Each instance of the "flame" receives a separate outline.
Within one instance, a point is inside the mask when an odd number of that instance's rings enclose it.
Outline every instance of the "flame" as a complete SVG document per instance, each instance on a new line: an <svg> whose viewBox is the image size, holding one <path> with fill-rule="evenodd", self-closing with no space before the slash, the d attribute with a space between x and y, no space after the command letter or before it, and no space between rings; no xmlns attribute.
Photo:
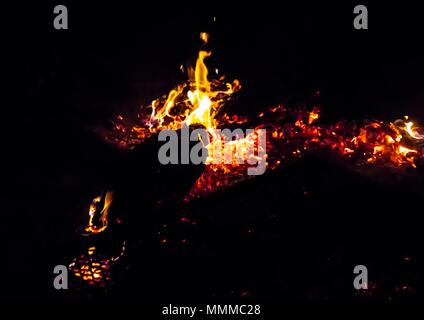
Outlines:
<svg viewBox="0 0 424 320"><path fill-rule="evenodd" d="M316 109L315 109L309 113L308 120L308 125L310 125L318 119L319 119L319 111Z"/></svg>
<svg viewBox="0 0 424 320"><path fill-rule="evenodd" d="M280 104L260 113L253 119L223 112L223 107L241 87L239 80L228 83L222 75L219 79L209 79L205 60L213 53L201 50L198 55L194 68L188 68L188 81L177 86L166 95L155 100L146 108L141 109L136 120L118 114L113 122L113 131L105 134L103 138L121 148L130 149L154 134L165 129L177 130L186 125L201 125L207 129L212 138L207 147L209 152L204 171L184 199L188 201L217 191L253 177L247 174L246 165L238 162L238 158L246 159L247 149L253 142L256 160L266 160L267 169L274 170L284 164L302 157L308 153L315 152L340 158L358 166L380 166L386 168L403 169L416 168L418 161L424 161L424 131L407 118L390 122L377 120L357 122L340 121L329 125L321 125L316 123L320 116L320 111L316 106L309 110L302 108L287 108ZM98 284L102 286L111 279L110 268L125 253L125 242L121 254L115 257L106 258L96 253L96 247L88 248L87 254L74 259L70 266L75 276L93 285ZM217 145L222 143L216 129L236 125L254 128L253 132L244 137L225 143L232 150L230 163L216 162L212 155ZM85 231L92 233L101 233L108 227L108 214L113 194L109 191L93 200L89 212L90 219ZM266 150L260 150L261 146L254 144L261 129L267 129ZM209 37L208 33L201 33L200 37L204 44L208 43ZM264 159L258 158L259 151L264 151Z"/></svg>
<svg viewBox="0 0 424 320"><path fill-rule="evenodd" d="M380 121L366 121L362 124L339 122L333 125L325 126L315 125L316 120L320 118L319 111L315 108L311 111L300 109L289 110L281 106L269 109L261 118L264 122L260 127L270 128L267 143L267 158L268 168L274 170L283 164L304 156L308 152L320 153L329 151L330 155L346 159L358 166L369 166L390 167L396 169L416 168L419 160L424 160L424 149L420 151L415 147L406 144L409 137L402 136L402 127L395 123ZM252 177L246 175L244 165L233 165L227 166L212 164L206 166L205 170L186 197L187 201L204 196Z"/></svg>
<svg viewBox="0 0 424 320"><path fill-rule="evenodd" d="M108 214L110 205L113 199L113 193L109 191L102 196L99 196L93 199L89 209L89 220L88 225L85 229L86 232L91 233L98 233L102 232L107 228L108 224Z"/></svg>
<svg viewBox="0 0 424 320"><path fill-rule="evenodd" d="M178 86L169 93L165 101L158 99L151 103L152 112L148 121L149 131L147 135L155 133L160 130L167 129L180 129L183 124L192 125L196 124L201 125L210 130L216 128L218 124L216 117L222 106L229 96L239 89L239 83L236 79L232 84L218 81L210 82L208 79L208 70L205 64L204 60L211 56L211 52L204 51L200 51L196 62L195 69L188 68L189 82ZM139 138L143 140L147 137L142 134Z"/></svg>
<svg viewBox="0 0 424 320"><path fill-rule="evenodd" d="M416 142L424 142L424 132L423 128L418 127L411 121L407 122L403 120L399 120L395 121L395 124L399 130L401 130L407 137L411 139L416 140ZM410 118L407 116L405 116L405 120L407 120Z"/></svg>
<svg viewBox="0 0 424 320"><path fill-rule="evenodd" d="M363 150L365 155L369 154L366 160L369 163L374 163L383 162L390 163L395 166L400 167L405 165L407 166L416 167L415 162L415 155L419 154L418 150L408 148L402 144L403 138L399 126L392 123L385 124L384 122L379 121L375 121L369 123L360 129L360 134L352 139L355 148ZM372 153L367 152L372 148Z"/></svg>
<svg viewBox="0 0 424 320"><path fill-rule="evenodd" d="M201 32L200 35L201 40L206 44L208 43L209 39L209 34L205 32Z"/></svg>
<svg viewBox="0 0 424 320"><path fill-rule="evenodd" d="M318 125L317 121L320 117L320 110L316 106L309 110L302 108L287 108L281 104L259 113L256 118L251 119L223 112L224 107L241 86L237 79L228 84L223 76L217 79L209 79L205 60L211 56L211 52L200 50L194 68L188 68L188 81L177 86L165 96L155 100L150 105L151 113L145 113L149 108L141 110L135 122L120 116L115 119L113 132L105 135L105 139L125 149L130 149L142 142L148 137L164 129L179 129L184 125L201 125L207 129L211 137L211 143L207 146L209 153L204 171L186 197L187 201L235 184L251 177L246 174L246 165L238 163L237 158L246 157L247 147L257 135L259 129L267 129L267 142L265 156L267 168L273 170L285 163L303 156L308 152L330 152L330 156L340 157L349 161L358 166L381 166L401 169L417 167L416 162L424 159L424 131L408 119L391 122L377 120L358 122L341 121L328 125ZM226 144L233 151L231 164L214 162L211 156L216 146L222 142L215 130L233 125L238 125L254 129L254 133ZM210 37L201 32L200 37L205 45ZM258 151L257 145L254 151Z"/></svg>
<svg viewBox="0 0 424 320"><path fill-rule="evenodd" d="M424 140L424 134L419 133L419 129L415 128L413 122L409 122L405 123L405 129L406 131L409 135L411 137L414 139L419 140Z"/></svg>
<svg viewBox="0 0 424 320"><path fill-rule="evenodd" d="M201 125L211 132L221 123L230 123L233 119L224 113L220 113L222 106L232 97L230 96L241 88L239 81L235 80L231 83L225 82L225 78L210 80L208 78L208 70L205 64L205 59L211 56L211 52L201 50L198 55L194 69L192 67L188 68L188 81L175 87L165 96L155 100L136 117L142 120L138 123L128 126L126 124L127 120L120 114L113 123L114 127L114 131L112 135L105 137L108 141L114 143L123 148L130 149L152 135L164 129L177 130L181 128L184 124L188 125ZM209 37L208 34L201 33L201 39L206 42ZM151 108L150 116L145 113Z"/></svg>

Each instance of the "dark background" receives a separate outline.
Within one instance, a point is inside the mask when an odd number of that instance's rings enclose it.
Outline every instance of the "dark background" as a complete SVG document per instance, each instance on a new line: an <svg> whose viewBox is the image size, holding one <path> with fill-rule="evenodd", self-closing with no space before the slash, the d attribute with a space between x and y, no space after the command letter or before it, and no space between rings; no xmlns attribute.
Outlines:
<svg viewBox="0 0 424 320"><path fill-rule="evenodd" d="M367 4L369 12L369 30L356 31L353 27L353 3L337 4L280 3L276 5L241 5L240 9L209 3L202 9L183 4L176 8L117 2L110 4L66 4L69 12L69 30L54 30L53 25L53 4L2 6L5 37L3 79L7 82L2 117L4 173L2 184L2 272L0 296L6 299L78 299L95 298L150 299L167 304L177 300L202 302L226 299L233 301L354 300L352 269L357 264L366 264L377 288L366 300L417 299L422 295L422 224L419 216L422 212L423 171L392 176L359 174L321 159L309 158L287 168L200 201L190 206L154 212L146 209L139 216L140 229L135 225L127 229L128 237L141 243L129 257L130 270L118 270L118 283L107 293L82 288L67 293L52 290L52 271L55 264L67 263L80 242L75 231L86 223L86 206L108 180L109 172L116 171L122 155L102 142L93 132L95 125L107 126L113 114L130 112L166 92L185 78L178 66L194 59L200 46L199 31L210 31L213 56L207 63L231 79L238 78L244 86L233 112L251 115L279 103L295 106L306 104L319 89L324 121L373 118L392 121L407 114L424 122L422 21L419 5L405 2L397 5ZM191 234L190 246L183 248L177 245L164 248L152 240L159 223L177 221L181 212L199 221L195 230L187 230L177 224L172 232L175 239ZM132 184L164 183L150 180L147 167L136 174L145 178ZM395 291L405 284L412 290Z"/></svg>

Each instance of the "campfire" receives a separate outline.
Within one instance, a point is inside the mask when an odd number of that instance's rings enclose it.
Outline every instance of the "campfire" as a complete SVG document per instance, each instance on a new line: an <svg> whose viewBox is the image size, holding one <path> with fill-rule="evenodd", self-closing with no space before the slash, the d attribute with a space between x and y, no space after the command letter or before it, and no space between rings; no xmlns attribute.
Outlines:
<svg viewBox="0 0 424 320"><path fill-rule="evenodd" d="M190 202L255 177L247 175L246 164L238 164L236 160L240 152L245 153L247 143L257 140L258 130L266 129L266 151L263 156L266 163L268 173L308 154L318 154L336 159L356 168L372 167L392 170L413 171L424 162L424 130L406 116L395 121L386 121L375 119L366 119L362 121L341 121L331 124L324 123L321 118L321 109L317 106L310 108L290 108L281 104L262 111L254 117L247 117L233 114L226 108L236 97L242 86L238 80L228 81L224 76L210 77L206 63L212 52L203 49L199 51L195 66L187 69L188 81L178 85L168 93L151 102L148 106L141 107L135 117L119 114L112 121L112 130L102 132L103 139L121 149L131 150L164 129L180 130L183 125L204 127L212 137L211 141L206 147L211 155L216 143L222 143L216 136L216 129L238 127L255 128L250 135L230 142L234 160L231 164L225 163L217 163L208 158L203 171L184 198L184 202ZM95 248L90 248L87 253L72 261L71 268L74 274L93 286L110 280L109 266L114 263L124 254L125 249L116 257L108 258L96 256ZM93 200L88 212L89 220L84 232L89 235L101 233L108 228L108 213L112 200L112 192L108 191ZM207 33L200 33L203 45L207 44L209 37ZM260 146L255 145L256 152Z"/></svg>
<svg viewBox="0 0 424 320"><path fill-rule="evenodd" d="M267 129L267 167L272 170L288 161L302 156L308 152L317 152L321 150L329 150L335 155L349 160L360 166L367 165L384 166L402 169L414 168L424 155L424 137L423 130L407 119L388 122L377 120L366 120L360 123L342 121L331 125L319 125L320 111L318 107L308 110L302 108L288 109L282 104L260 113L253 119L231 114L224 107L242 87L237 79L230 83L225 81L225 76L212 80L208 79L208 70L204 61L212 52L200 51L197 60L195 69L188 68L189 79L186 83L179 85L161 98L155 100L147 107L141 109L137 116L136 123L122 115L118 115L113 122L113 131L104 134L105 139L121 148L130 149L159 131L165 129L180 129L183 124L191 125L196 124L204 126L213 135L214 129L222 127L243 126L258 129ZM204 173L199 178L186 198L188 200L203 196L244 180L248 178L245 168L234 161L232 165L214 164L208 159ZM246 137L232 142L235 150L244 149L236 147L245 145L246 141L256 137ZM206 42L209 37L201 33L201 39ZM214 142L208 145L211 154L214 147ZM234 160L238 156L234 153Z"/></svg>

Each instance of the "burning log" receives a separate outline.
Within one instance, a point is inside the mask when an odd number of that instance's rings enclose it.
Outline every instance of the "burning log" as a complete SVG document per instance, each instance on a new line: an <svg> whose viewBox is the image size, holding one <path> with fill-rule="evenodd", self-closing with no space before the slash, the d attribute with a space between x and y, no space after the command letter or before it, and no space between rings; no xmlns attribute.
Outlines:
<svg viewBox="0 0 424 320"><path fill-rule="evenodd" d="M222 112L223 106L241 86L236 79L232 84L225 82L223 78L209 80L204 59L210 56L210 52L200 51L195 68L189 70L189 81L179 85L167 95L155 100L138 114L136 121L130 121L122 115L115 117L113 130L103 136L106 140L127 151L122 161L116 164L116 171L108 174L112 176L110 185L104 190L113 190L113 202L111 191L106 191L99 197L94 199L89 214L89 224L85 230L90 234L101 233L112 226L110 221L117 221L117 217L126 221L128 226L135 225L137 232L143 232L143 228L149 229L157 218L151 213L158 209L174 206L183 199L187 201L207 195L245 180L249 178L245 165L235 162L230 164L216 163L207 160L205 165L162 165L158 159L160 144L156 135L163 130L178 130L181 141L181 128L188 125L191 131L198 126L204 127L213 138L211 144L204 146L210 151L216 141L215 130L229 126L240 125L253 127L252 136L228 142L233 147L245 145L246 140L257 134L258 130L266 129L266 149L260 160L265 160L268 169L273 170L287 163L311 153L322 153L360 167L366 166L401 169L417 168L417 162L424 160L424 132L412 123L401 120L394 122L376 120L359 122L339 122L329 125L317 124L321 112L316 106L309 110L302 108L288 109L281 105L260 113L252 120ZM207 41L207 36L202 36L203 41ZM87 263L93 260L84 258Z"/></svg>
<svg viewBox="0 0 424 320"><path fill-rule="evenodd" d="M123 206L128 206L132 208L140 208L143 212L158 205L174 204L183 198L188 191L204 170L204 164L195 165L193 164L175 165L171 164L165 165L161 164L158 159L158 152L163 143L158 141L155 135L129 152L124 160L116 178L117 182L115 188L117 202L122 203ZM181 131L177 132L181 141ZM195 142L190 142L191 147ZM192 126L190 130L195 129Z"/></svg>
<svg viewBox="0 0 424 320"><path fill-rule="evenodd" d="M266 129L268 133L266 151L264 156L269 170L275 169L288 161L294 160L308 153L325 151L329 157L337 157L348 161L356 166L366 166L404 168L416 168L416 163L424 157L424 133L411 122L400 120L393 123L377 120L358 123L341 121L331 125L316 125L317 121L320 117L320 111L316 106L309 110L302 108L294 108L290 110L281 105L259 113L255 120L228 114L222 111L224 106L241 87L236 79L232 84L225 82L225 78L208 80L208 71L204 61L211 52L200 51L195 68L189 69L189 81L178 86L166 95L153 101L150 106L139 113L136 121L131 121L120 114L114 121L114 130L104 135L105 139L125 149L130 149L146 140L154 134L165 129L179 129L184 125L203 125L213 135L214 130L236 125L249 126L255 130ZM185 198L188 201L236 184L249 178L244 164L215 164L211 161L207 161L205 171L195 183ZM230 143L237 146L245 144L245 138ZM207 36L201 35L202 41L207 41ZM212 140L210 148L215 144ZM151 113L146 112L151 108Z"/></svg>
<svg viewBox="0 0 424 320"><path fill-rule="evenodd" d="M154 213L169 206L175 206L185 195L204 170L204 164L172 165L162 165L158 160L158 152L161 145L156 135L127 153L118 166L119 170L114 173L108 186L115 191L106 191L94 199L89 208L89 219L88 224L83 233L85 237L83 241L84 246L88 248L86 253L82 253L73 259L69 267L75 276L96 287L104 287L113 280L112 270L120 259L124 256L126 249L126 239L135 238L139 239L146 235L150 235L153 228L162 217L158 217ZM122 241L123 245L119 253L114 252L112 248ZM119 228L123 220L125 224L125 228ZM181 134L179 130L178 134L181 141ZM109 237L114 234L113 240Z"/></svg>
<svg viewBox="0 0 424 320"><path fill-rule="evenodd" d="M134 221L143 220L142 225L148 225L147 221L152 218L151 212L170 206L174 206L181 201L204 170L204 163L196 164L175 165L171 164L165 165L161 164L158 158L159 150L164 143L158 140L157 135L153 135L142 144L125 153L117 163L113 171L109 172L109 181L104 187L104 191L92 201L89 210L89 222L83 233L87 235L100 233L109 228L109 221ZM187 141L189 150L197 141ZM181 131L177 130L177 135L182 144ZM190 132L200 126L193 126L188 130Z"/></svg>

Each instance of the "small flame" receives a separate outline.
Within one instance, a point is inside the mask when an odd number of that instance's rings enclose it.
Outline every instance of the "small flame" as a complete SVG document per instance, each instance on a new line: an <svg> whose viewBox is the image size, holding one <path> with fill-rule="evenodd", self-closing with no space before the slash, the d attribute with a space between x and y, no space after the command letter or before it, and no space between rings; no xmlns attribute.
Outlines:
<svg viewBox="0 0 424 320"><path fill-rule="evenodd" d="M410 122L406 123L406 130L409 135L413 138L419 140L424 140L424 134L420 134L418 131L418 129L414 128L414 124L413 122Z"/></svg>
<svg viewBox="0 0 424 320"><path fill-rule="evenodd" d="M317 109L315 109L309 113L308 121L308 125L310 125L318 119L319 119L319 113Z"/></svg>
<svg viewBox="0 0 424 320"><path fill-rule="evenodd" d="M89 220L88 225L85 229L86 232L93 233L101 233L107 228L108 224L108 216L109 208L112 202L113 198L113 192L107 191L103 196L99 196L93 199L89 209Z"/></svg>
<svg viewBox="0 0 424 320"><path fill-rule="evenodd" d="M206 44L208 43L209 38L209 34L205 32L201 32L200 35L201 40Z"/></svg>

